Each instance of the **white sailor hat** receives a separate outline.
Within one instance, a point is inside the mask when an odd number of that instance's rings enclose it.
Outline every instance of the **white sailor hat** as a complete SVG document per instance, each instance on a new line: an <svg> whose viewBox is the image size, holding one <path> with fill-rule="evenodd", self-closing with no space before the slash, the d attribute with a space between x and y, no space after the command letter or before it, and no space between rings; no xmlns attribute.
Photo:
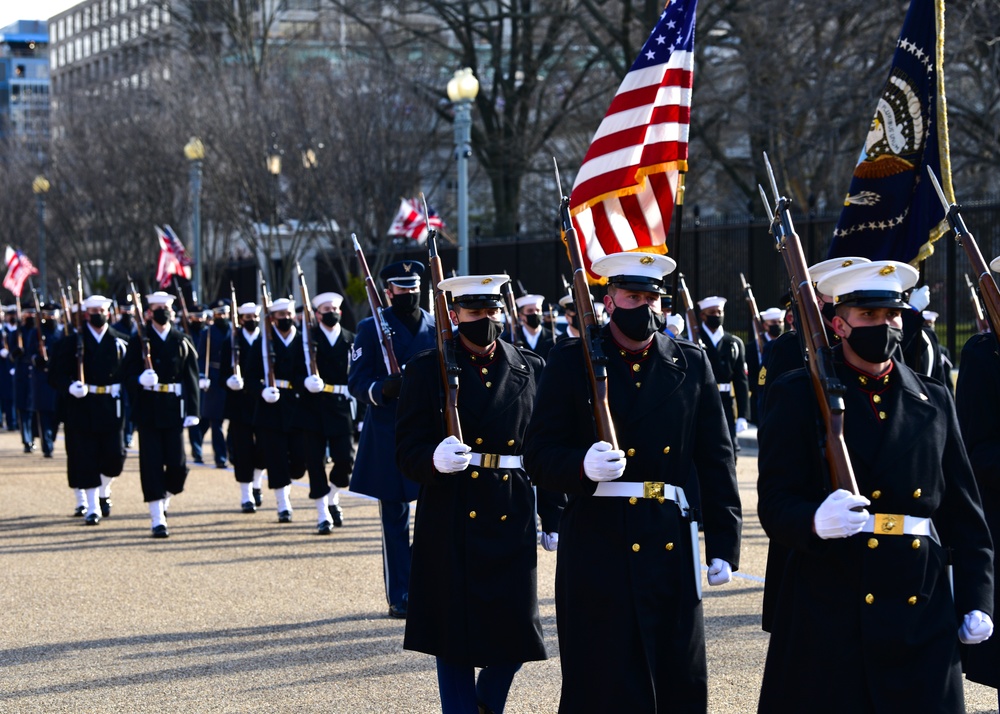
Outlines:
<svg viewBox="0 0 1000 714"><path fill-rule="evenodd" d="M922 312L922 316L925 321L932 322L936 322L940 314L934 311L926 310Z"/></svg>
<svg viewBox="0 0 1000 714"><path fill-rule="evenodd" d="M833 271L819 281L816 289L823 294L833 296L835 305L845 305L871 307L907 308L908 304L903 298L903 293L915 285L919 275L917 270L908 264L896 261L876 261L853 265Z"/></svg>
<svg viewBox="0 0 1000 714"><path fill-rule="evenodd" d="M704 298L698 302L698 307L699 311L703 311L713 307L717 307L721 310L724 310L727 299L720 296L711 296Z"/></svg>
<svg viewBox="0 0 1000 714"><path fill-rule="evenodd" d="M825 260L808 267L809 274L811 279L814 284L818 283L821 278L833 271L842 268L861 263L871 263L870 259L857 256L847 256Z"/></svg>
<svg viewBox="0 0 1000 714"><path fill-rule="evenodd" d="M502 286L509 281L509 276L497 274L491 275L475 275L451 277L441 281L437 285L438 289L451 293L453 304L470 309L491 308L498 308L503 306L503 301L500 294Z"/></svg>
<svg viewBox="0 0 1000 714"><path fill-rule="evenodd" d="M288 298L280 298L273 301L269 308L269 313L274 313L280 311L285 311L294 312L295 308L295 300Z"/></svg>
<svg viewBox="0 0 1000 714"><path fill-rule="evenodd" d="M1000 255L991 261L989 265L990 269L995 272L1000 272Z"/></svg>
<svg viewBox="0 0 1000 714"><path fill-rule="evenodd" d="M260 312L260 306L252 302L248 302L240 305L237 310L238 315L258 315Z"/></svg>
<svg viewBox="0 0 1000 714"><path fill-rule="evenodd" d="M156 291L145 296L147 302L150 306L155 305L163 305L170 308L175 300L175 296L172 295L163 291Z"/></svg>
<svg viewBox="0 0 1000 714"><path fill-rule="evenodd" d="M572 293L568 293L568 294L559 299L558 303L561 308L566 309L575 310L574 297Z"/></svg>
<svg viewBox="0 0 1000 714"><path fill-rule="evenodd" d="M670 314L666 316L666 325L674 335L679 336L682 334L685 325L685 321L683 316L679 314Z"/></svg>
<svg viewBox="0 0 1000 714"><path fill-rule="evenodd" d="M777 307L772 307L760 313L760 319L766 321L777 320L779 321L784 319L785 313L786 311Z"/></svg>
<svg viewBox="0 0 1000 714"><path fill-rule="evenodd" d="M673 259L663 255L641 252L621 252L605 256L593 262L591 271L600 276L608 278L608 284L622 289L656 293L662 295L667 293L663 278L676 269L676 263Z"/></svg>
<svg viewBox="0 0 1000 714"><path fill-rule="evenodd" d="M340 308L344 298L338 293L330 291L318 294L312 300L313 309L317 308L326 303L332 303L334 308Z"/></svg>
<svg viewBox="0 0 1000 714"><path fill-rule="evenodd" d="M516 306L520 308L530 305L536 305L540 308L544 301L544 296L536 294L530 294L519 297L515 300Z"/></svg>
<svg viewBox="0 0 1000 714"><path fill-rule="evenodd" d="M113 302L113 300L102 295L91 295L83 301L83 305L84 309L99 309L104 310L109 309Z"/></svg>
<svg viewBox="0 0 1000 714"><path fill-rule="evenodd" d="M9 305L3 306L3 312L8 313L15 313L17 309L16 304L11 304Z"/></svg>

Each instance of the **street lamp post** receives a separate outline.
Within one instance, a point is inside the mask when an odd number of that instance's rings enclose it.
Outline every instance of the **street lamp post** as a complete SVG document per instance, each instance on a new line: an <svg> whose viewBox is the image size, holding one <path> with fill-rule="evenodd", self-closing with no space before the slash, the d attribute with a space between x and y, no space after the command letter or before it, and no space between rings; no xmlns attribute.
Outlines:
<svg viewBox="0 0 1000 714"><path fill-rule="evenodd" d="M205 148L201 140L193 136L184 147L184 153L190 164L190 185L192 197L192 225L194 264L192 279L192 298L197 303L202 295L202 255L200 210L202 167L205 152Z"/></svg>
<svg viewBox="0 0 1000 714"><path fill-rule="evenodd" d="M38 212L38 218L39 244L38 249L39 275L41 287L41 293L43 297L47 297L46 266L46 240L45 217L45 197L51 186L49 181L43 176L39 175L32 181L32 189L36 196L36 201Z"/></svg>
<svg viewBox="0 0 1000 714"><path fill-rule="evenodd" d="M458 275L469 275L468 195L468 161L471 154L471 146L472 104L478 94L479 84L471 68L467 67L456 71L447 86L447 94L454 106L455 115L454 124L458 186Z"/></svg>
<svg viewBox="0 0 1000 714"><path fill-rule="evenodd" d="M266 250L265 263L268 267L268 272L273 284L283 284L279 279L284 277L276 274L273 256L275 238L274 234L278 225L278 206L279 184L282 167L282 160L281 153L271 153L267 158L267 165L268 171L272 178L272 195L273 205L269 229L270 233Z"/></svg>

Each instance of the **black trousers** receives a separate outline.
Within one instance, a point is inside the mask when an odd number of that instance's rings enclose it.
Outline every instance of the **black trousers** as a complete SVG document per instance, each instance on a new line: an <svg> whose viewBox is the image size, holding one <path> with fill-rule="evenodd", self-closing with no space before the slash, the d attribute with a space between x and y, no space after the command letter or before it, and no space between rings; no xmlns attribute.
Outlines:
<svg viewBox="0 0 1000 714"><path fill-rule="evenodd" d="M268 488L273 489L279 489L289 485L293 479L301 478L305 473L306 469L305 460L305 433L299 430L287 432L265 428L259 428L257 432L263 447L268 475Z"/></svg>
<svg viewBox="0 0 1000 714"><path fill-rule="evenodd" d="M122 436L123 430L120 421L117 429L93 430L67 425L64 431L67 457L67 472L70 487L76 489L96 488L101 485L101 474L110 477L121 475L126 456Z"/></svg>
<svg viewBox="0 0 1000 714"><path fill-rule="evenodd" d="M333 463L329 476L329 482L340 488L348 488L354 461L354 447L352 434L329 436L316 432L305 432L306 465L310 483L309 499L318 499L330 493L330 487L327 481L325 458L328 450Z"/></svg>
<svg viewBox="0 0 1000 714"><path fill-rule="evenodd" d="M184 431L181 427L162 429L138 426L137 430L139 438L140 479L145 503L165 498L167 493L178 494L182 492L188 474L182 437Z"/></svg>
<svg viewBox="0 0 1000 714"><path fill-rule="evenodd" d="M261 441L252 425L230 419L228 429L228 451L230 460L233 464L236 481L240 483L252 483L254 469L266 469L265 454Z"/></svg>

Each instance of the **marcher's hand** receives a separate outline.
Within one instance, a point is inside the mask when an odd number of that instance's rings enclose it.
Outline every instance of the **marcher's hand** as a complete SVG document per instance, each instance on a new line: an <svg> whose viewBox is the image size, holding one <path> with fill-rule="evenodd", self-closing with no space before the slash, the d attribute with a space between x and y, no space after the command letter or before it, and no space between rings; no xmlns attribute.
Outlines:
<svg viewBox="0 0 1000 714"><path fill-rule="evenodd" d="M206 391L210 388L211 384L211 380L206 377L200 377L199 380L199 387L202 391Z"/></svg>
<svg viewBox="0 0 1000 714"><path fill-rule="evenodd" d="M241 391L244 387L244 382L242 378L234 374L229 377L226 382L226 386L233 391Z"/></svg>
<svg viewBox="0 0 1000 714"><path fill-rule="evenodd" d="M749 425L746 419L742 417L738 417L735 422L735 430L737 434L741 433L747 429Z"/></svg>
<svg viewBox="0 0 1000 714"><path fill-rule="evenodd" d="M0 348L0 359L6 359L10 353L8 349L6 348Z"/></svg>
<svg viewBox="0 0 1000 714"><path fill-rule="evenodd" d="M870 516L867 510L856 511L850 510L858 506L870 506L870 501L862 496L853 494L843 489L838 489L829 495L819 507L814 516L814 530L821 539L845 538L859 533Z"/></svg>
<svg viewBox="0 0 1000 714"><path fill-rule="evenodd" d="M73 382L69 386L69 393L76 398L82 398L87 395L88 391L85 385L78 380Z"/></svg>
<svg viewBox="0 0 1000 714"><path fill-rule="evenodd" d="M471 447L461 442L454 436L448 436L436 447L433 456L434 468L441 473L454 473L462 471L469 465L471 458Z"/></svg>
<svg viewBox="0 0 1000 714"><path fill-rule="evenodd" d="M265 387L262 391L261 395L265 402L272 404L276 403L280 397L280 392L278 388L274 387Z"/></svg>
<svg viewBox="0 0 1000 714"><path fill-rule="evenodd" d="M716 586L726 584L732 580L732 568L729 563L721 559L713 558L710 563L707 576L709 585Z"/></svg>
<svg viewBox="0 0 1000 714"><path fill-rule="evenodd" d="M585 475L591 480L597 482L608 481L620 478L624 472L626 465L625 453L621 450L612 450L610 442L600 441L592 445L585 455L583 466Z"/></svg>
<svg viewBox="0 0 1000 714"><path fill-rule="evenodd" d="M558 547L558 540L559 536L558 532L550 533L541 532L541 544L544 550L551 552L556 551Z"/></svg>
<svg viewBox="0 0 1000 714"><path fill-rule="evenodd" d="M992 635L994 626L990 616L978 610L974 610L964 616L962 624L959 631L959 638L962 643L968 645L977 644L986 640Z"/></svg>
<svg viewBox="0 0 1000 714"><path fill-rule="evenodd" d="M199 417L193 416L186 416L183 421L182 428L188 428L196 426L200 423Z"/></svg>
<svg viewBox="0 0 1000 714"><path fill-rule="evenodd" d="M381 387L382 397L385 402L393 401L400 393L402 377L400 373L396 375L391 375L384 380L383 381Z"/></svg>
<svg viewBox="0 0 1000 714"><path fill-rule="evenodd" d="M310 375L304 379L304 387L311 393L318 393L323 391L325 384L323 380L317 375Z"/></svg>
<svg viewBox="0 0 1000 714"><path fill-rule="evenodd" d="M158 385L158 377L155 371L150 369L146 369L140 374L139 379L140 384L144 387L152 387Z"/></svg>
<svg viewBox="0 0 1000 714"><path fill-rule="evenodd" d="M909 301L910 306L917 312L922 312L928 306L930 299L930 289L928 285L925 285L916 289L911 293Z"/></svg>

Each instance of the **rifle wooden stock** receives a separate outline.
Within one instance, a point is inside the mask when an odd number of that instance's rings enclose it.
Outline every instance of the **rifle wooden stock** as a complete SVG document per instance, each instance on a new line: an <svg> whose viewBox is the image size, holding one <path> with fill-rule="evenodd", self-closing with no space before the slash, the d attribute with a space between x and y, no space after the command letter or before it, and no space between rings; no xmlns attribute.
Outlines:
<svg viewBox="0 0 1000 714"><path fill-rule="evenodd" d="M697 310L691 296L683 273L677 273L677 290L682 300L685 313L685 320L688 332L688 339L697 344L701 344L701 335Z"/></svg>
<svg viewBox="0 0 1000 714"><path fill-rule="evenodd" d="M310 375L317 376L319 371L316 362L316 346L311 331L315 321L304 274L299 263L296 261L296 267L303 306L302 328L304 351L308 359L308 367Z"/></svg>
<svg viewBox="0 0 1000 714"><path fill-rule="evenodd" d="M138 335L141 341L144 366L146 370L153 370L153 366L151 360L147 325L143 315L141 298L130 276L129 281L130 291L132 295L132 304L134 315L136 322Z"/></svg>
<svg viewBox="0 0 1000 714"><path fill-rule="evenodd" d="M274 330L271 320L270 314L271 300L265 279L261 270L259 274L262 306L261 334L263 355L266 369L266 386L273 389L276 385L276 379L274 373Z"/></svg>
<svg viewBox="0 0 1000 714"><path fill-rule="evenodd" d="M361 246L356 237L352 235L355 250L364 282L369 303L387 371L390 376L397 375L401 372L392 344L392 332L382 312L387 308L382 294L378 289L371 274Z"/></svg>
<svg viewBox="0 0 1000 714"><path fill-rule="evenodd" d="M460 368L455 357L454 335L445 292L437 287L444 278L443 270L436 243L437 231L432 229L428 234L429 265L434 292L435 319L437 328L436 333L440 372L446 396L444 408L445 423L447 434L456 437L461 443L463 440L458 409L458 397Z"/></svg>
<svg viewBox="0 0 1000 714"><path fill-rule="evenodd" d="M232 325L231 326L231 365L233 374L241 379L240 354L240 350L237 330L240 326L234 283L231 280L230 284Z"/></svg>
<svg viewBox="0 0 1000 714"><path fill-rule="evenodd" d="M976 287L966 273L964 277L968 287L978 333L986 332L991 329Z"/></svg>
<svg viewBox="0 0 1000 714"><path fill-rule="evenodd" d="M560 206L560 216L562 224L563 240L567 248L573 273L572 290L582 338L584 343L584 359L591 390L593 413L598 439L610 443L613 449L618 450L618 442L608 400L607 369L607 358L603 351L602 337L600 336L583 261L582 254L569 213L569 197L563 197Z"/></svg>
<svg viewBox="0 0 1000 714"><path fill-rule="evenodd" d="M512 287L509 280L502 288L503 299L509 322L509 336L512 344L516 346L525 346L521 336L521 331L519 327L518 313Z"/></svg>
<svg viewBox="0 0 1000 714"><path fill-rule="evenodd" d="M747 281L743 273L740 273L740 277L745 299L746 299L750 312L752 325L752 330L757 351L759 365L762 355L765 342L766 344L765 332L759 310L751 286Z"/></svg>
<svg viewBox="0 0 1000 714"><path fill-rule="evenodd" d="M1000 291L986 261L983 256L976 240L966 226L960 212L960 207L953 202L948 209L947 218L955 234L955 238L963 248L977 278L979 292L991 331L1000 347L1000 337L995 329L1000 325Z"/></svg>

